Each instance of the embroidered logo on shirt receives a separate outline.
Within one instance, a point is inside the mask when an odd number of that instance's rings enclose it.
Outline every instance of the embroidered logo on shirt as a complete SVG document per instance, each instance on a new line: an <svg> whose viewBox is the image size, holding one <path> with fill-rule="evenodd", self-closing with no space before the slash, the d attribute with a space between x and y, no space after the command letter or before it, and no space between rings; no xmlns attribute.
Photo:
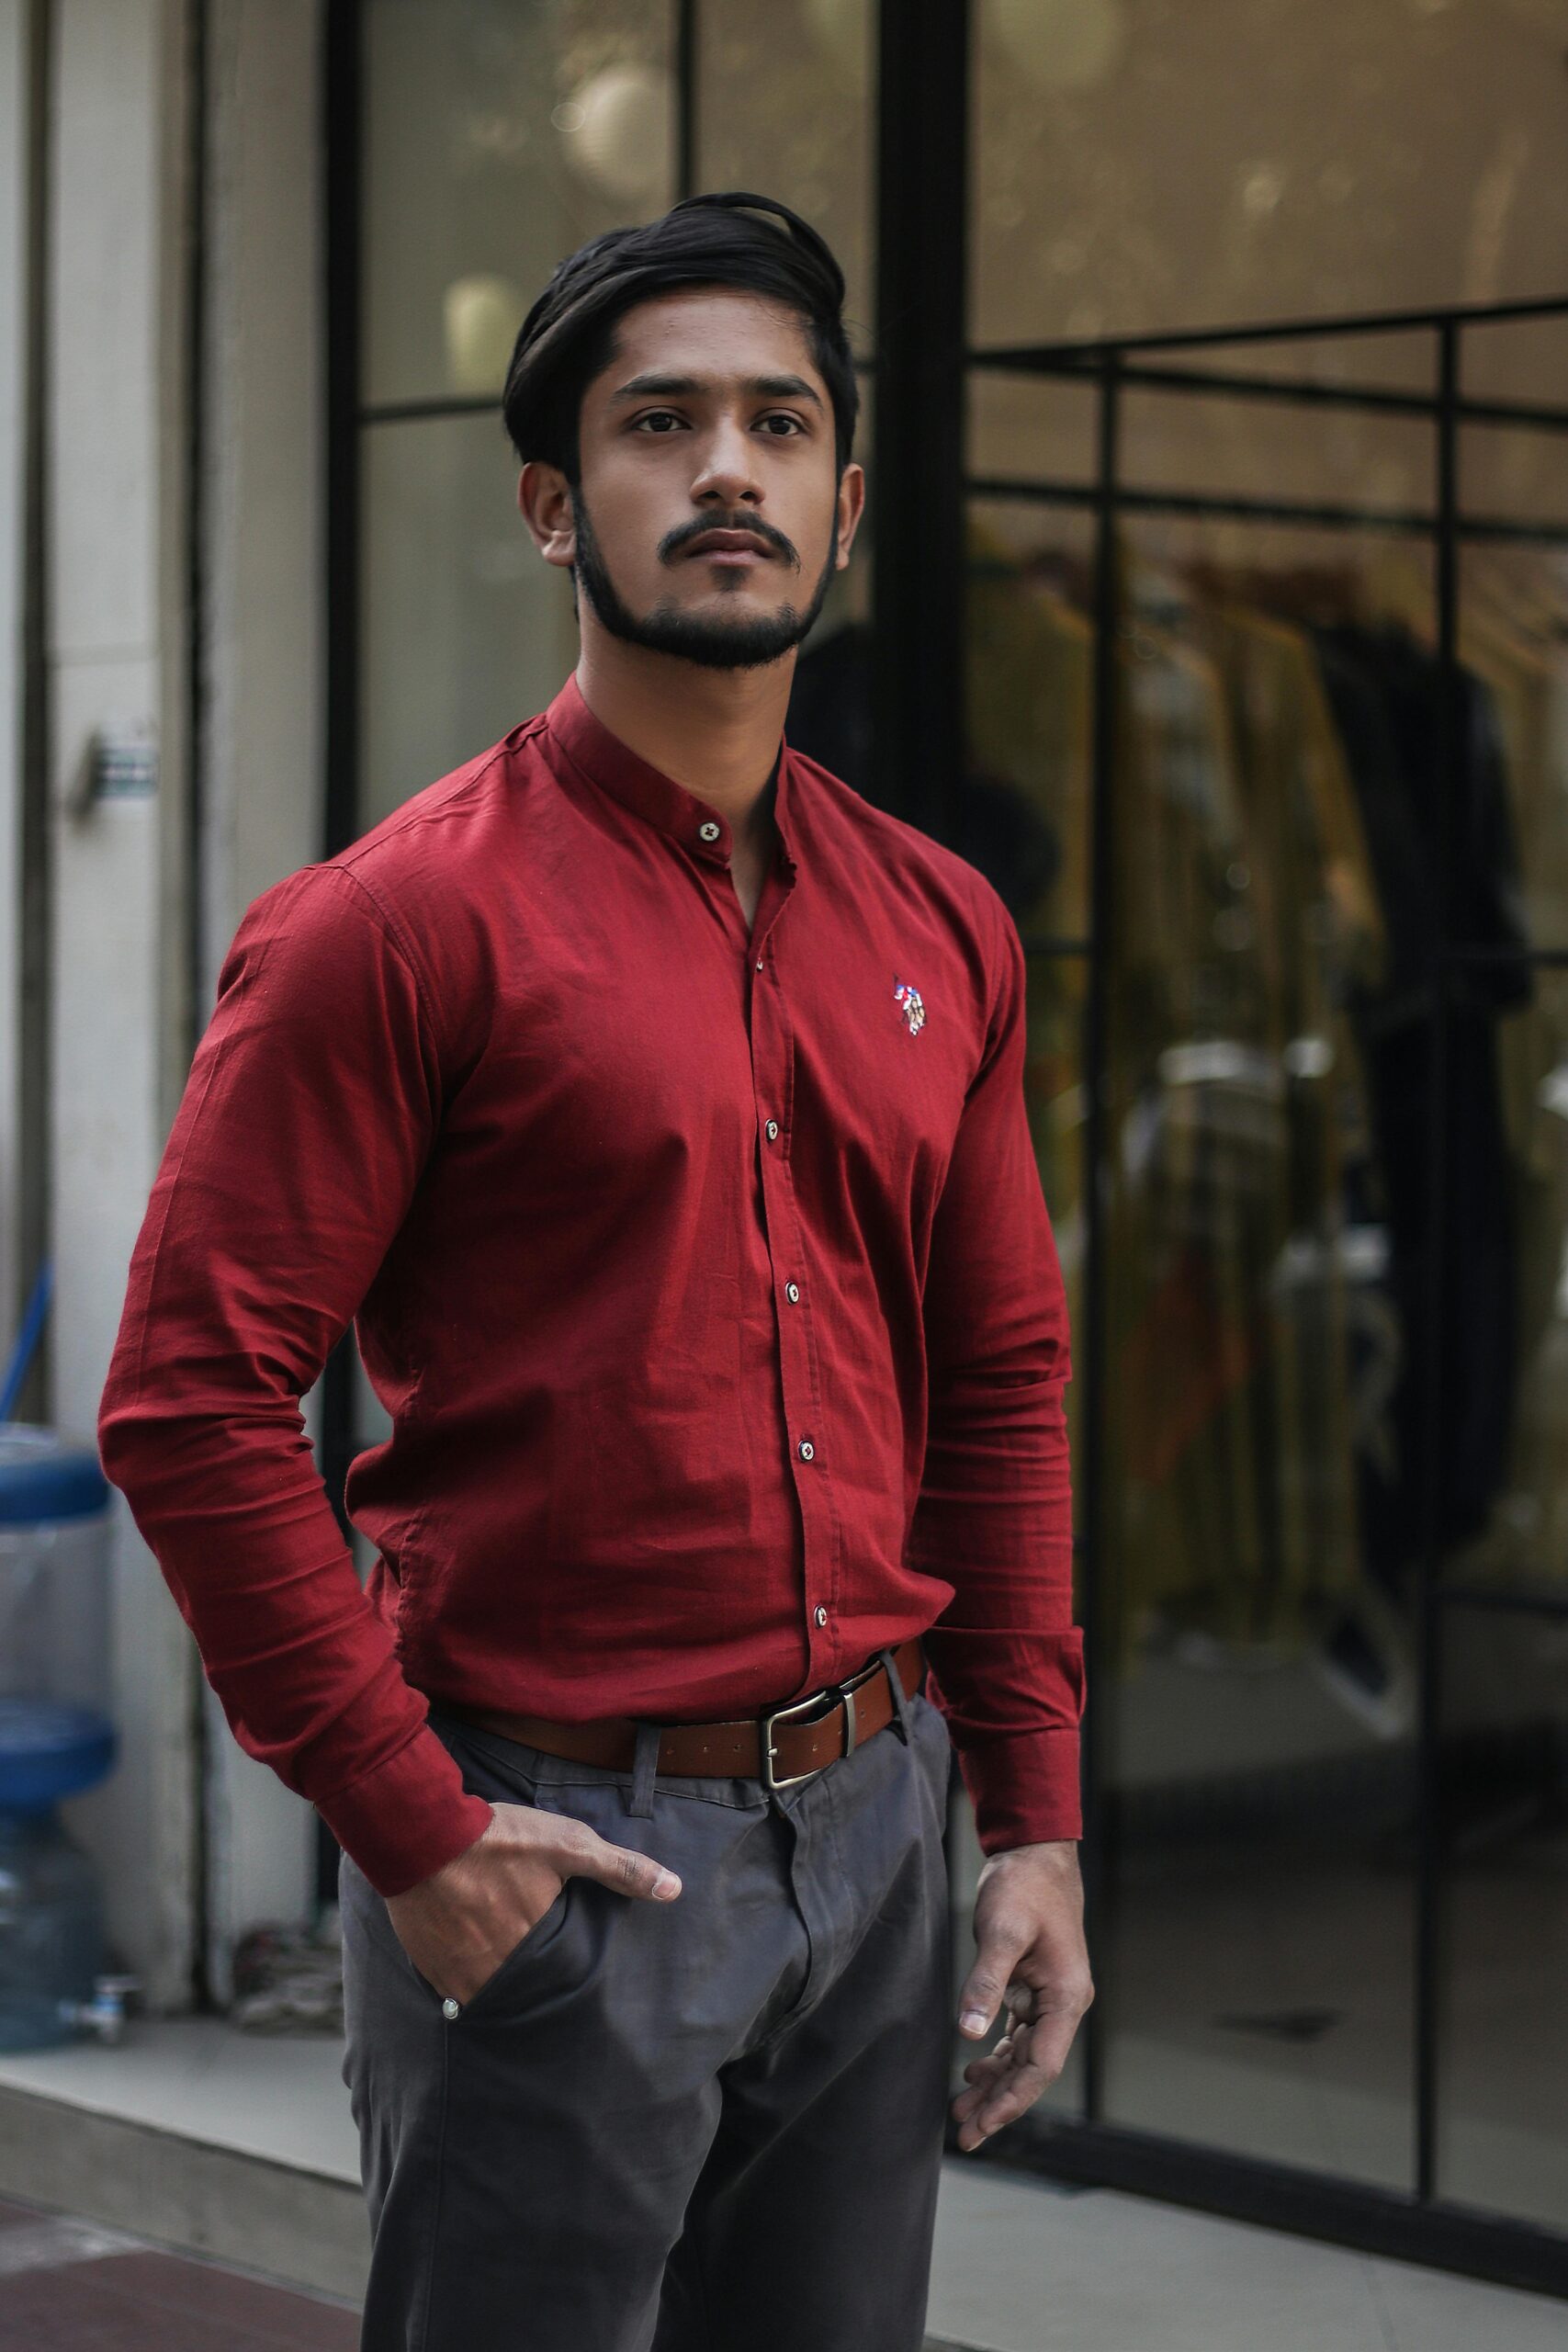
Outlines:
<svg viewBox="0 0 1568 2352"><path fill-rule="evenodd" d="M896 980L894 991L895 1001L901 1005L907 1018L911 1035L918 1034L926 1018L925 1009L919 990L911 984Z"/></svg>

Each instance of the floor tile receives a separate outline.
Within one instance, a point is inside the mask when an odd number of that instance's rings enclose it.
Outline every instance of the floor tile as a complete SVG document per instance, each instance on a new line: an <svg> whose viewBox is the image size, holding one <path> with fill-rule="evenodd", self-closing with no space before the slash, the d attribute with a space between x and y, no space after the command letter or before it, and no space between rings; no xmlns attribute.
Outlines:
<svg viewBox="0 0 1568 2352"><path fill-rule="evenodd" d="M934 2338L981 2352L1562 2352L1568 2336L1568 2313L1560 2301L1493 2287L1103 2189L1064 2194L1048 2184L1011 2180L959 2158L944 2164L928 2330Z"/></svg>
<svg viewBox="0 0 1568 2352"><path fill-rule="evenodd" d="M48 2346L48 2352L356 2352L360 2323L355 2311L199 2260L170 2253L93 2225L6 2203L0 2207L0 2343Z"/></svg>

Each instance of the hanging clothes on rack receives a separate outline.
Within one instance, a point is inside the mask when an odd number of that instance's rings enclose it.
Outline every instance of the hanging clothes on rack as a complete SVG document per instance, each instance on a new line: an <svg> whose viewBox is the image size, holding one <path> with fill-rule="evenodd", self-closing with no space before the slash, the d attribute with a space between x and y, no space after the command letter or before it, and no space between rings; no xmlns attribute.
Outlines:
<svg viewBox="0 0 1568 2352"><path fill-rule="evenodd" d="M1083 1120L1082 1059L1089 979L1093 635L1088 621L1050 584L1033 582L977 519L970 524L965 682L970 757L986 775L1002 780L1049 830L1056 852L1051 872L1014 909L1025 946L1028 979L1025 1095L1043 1187L1051 1212L1075 1324L1080 1306ZM1078 1399L1069 1389L1069 1415Z"/></svg>
<svg viewBox="0 0 1568 2352"><path fill-rule="evenodd" d="M976 518L970 520L966 592L965 691L968 757L980 771L1011 791L1049 833L1055 853L1049 871L1011 906L1026 949L1025 1103L1043 1189L1050 1211L1074 1334L1083 1331L1085 1248L1085 1123L1084 1053L1089 966L1083 949L1090 929L1089 898L1092 631L1062 594L1027 580L1016 560ZM1069 1451L1081 1459L1085 1392L1079 1377L1065 1392Z"/></svg>
<svg viewBox="0 0 1568 2352"><path fill-rule="evenodd" d="M1466 1576L1543 1582L1568 1576L1568 1288L1563 1280L1568 1227L1568 985L1559 974L1542 975L1532 1001L1506 1014L1499 1026L1499 1050L1504 1111L1512 1172L1517 1265L1517 1372L1514 1419L1499 1504L1463 1561ZM1568 613L1542 592L1550 584L1538 567L1534 599L1524 593L1517 573L1476 553L1467 567L1460 642L1462 659L1485 682L1496 710L1517 842L1525 928L1533 945L1551 949L1568 944Z"/></svg>
<svg viewBox="0 0 1568 2352"><path fill-rule="evenodd" d="M1120 544L1117 766L1111 837L1113 930L1107 987L1111 1148L1107 1244L1108 1353L1114 1405L1105 1440L1111 1502L1122 1532L1120 1575L1130 1626L1201 1633L1234 1643L1265 1639L1280 1571L1273 1454L1262 1436L1277 1408L1278 1351L1266 1264L1286 1161L1282 1075L1269 1035L1269 962L1275 932L1268 869L1249 854L1230 717L1214 664L1173 629L1166 582Z"/></svg>
<svg viewBox="0 0 1568 2352"><path fill-rule="evenodd" d="M1383 988L1363 995L1357 1010L1392 1240L1391 1276L1406 1351L1391 1408L1396 1442L1392 1462L1365 1467L1361 1500L1370 1566L1395 1589L1425 1538L1425 1476L1434 1476L1439 1540L1449 1546L1480 1532L1501 1484L1513 1414L1517 1324L1514 1218L1498 1057L1499 1020L1531 996L1515 836L1505 786L1502 746L1491 698L1472 673L1460 672L1456 807L1445 865L1436 804L1444 751L1438 663L1402 626L1318 623L1312 636L1357 790L1389 931L1390 962ZM1438 1063L1438 955L1444 937L1483 952L1455 974L1443 1027L1441 1127L1432 1110ZM1427 1463L1422 1438L1423 1382L1437 1346L1443 1369L1435 1463ZM1427 1219L1435 1164L1450 1245L1435 1260Z"/></svg>
<svg viewBox="0 0 1568 2352"><path fill-rule="evenodd" d="M1385 937L1364 830L1311 646L1299 628L1241 604L1211 575L1199 571L1185 624L1218 669L1228 700L1252 859L1265 865L1273 885L1274 952L1269 962L1271 1042L1283 1074L1288 1159L1269 1278L1280 1325L1276 1409L1268 1437L1275 1454L1281 1592L1278 1621L1292 1634L1325 1617L1332 1599L1359 1582L1360 1547L1348 1373L1345 1234L1348 1167L1366 1161L1371 1143L1365 1078L1349 1013L1355 991L1375 986L1383 969Z"/></svg>
<svg viewBox="0 0 1568 2352"><path fill-rule="evenodd" d="M1295 829L1313 844L1309 883L1282 875L1267 775L1248 777L1219 651L1239 655L1241 621L1214 624L1213 647L1195 641L1197 614L1186 592L1123 551L1111 887L1114 915L1104 978L1106 1014L1104 1230L1107 1536L1116 1566L1101 1596L1102 1623L1125 1659L1150 1635L1201 1633L1232 1645L1297 1645L1329 1591L1357 1575L1348 1421L1309 1294L1334 1295L1334 1278L1308 1265L1312 1235L1294 1204L1310 1196L1321 1225L1332 1155L1305 1108L1325 1091L1328 1029L1343 1017L1338 964L1370 974L1380 952L1370 864L1310 653L1276 629L1256 659L1273 657L1280 736L1303 735ZM967 683L973 756L1040 804L1058 835L1060 867L1023 923L1026 937L1071 943L1089 933L1094 629L1064 591L1090 591L1082 563L1020 560L977 524L971 527ZM1080 1307L1081 1052L1089 967L1084 956L1043 948L1031 958L1030 1112L1077 1312ZM1280 895L1290 888L1303 903L1287 917Z"/></svg>

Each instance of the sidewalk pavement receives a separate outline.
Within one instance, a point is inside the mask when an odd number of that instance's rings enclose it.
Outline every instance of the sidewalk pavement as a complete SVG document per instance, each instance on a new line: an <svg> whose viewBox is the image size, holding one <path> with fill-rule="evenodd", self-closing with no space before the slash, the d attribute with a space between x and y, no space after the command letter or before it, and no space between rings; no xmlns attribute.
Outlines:
<svg viewBox="0 0 1568 2352"><path fill-rule="evenodd" d="M927 2352L1560 2352L1568 2336L1568 2312L1559 2301L1483 2285L1107 2191L1059 2189L955 2160L945 2165ZM357 2352L357 2315L352 2303L305 2295L253 2274L168 2251L128 2233L12 2201L0 2203L0 2344L48 2346L50 2352Z"/></svg>
<svg viewBox="0 0 1568 2352"><path fill-rule="evenodd" d="M61 2352L356 2352L359 2323L352 2307L305 2296L251 2276L170 2252L125 2233L8 2201L0 2203L0 2344Z"/></svg>

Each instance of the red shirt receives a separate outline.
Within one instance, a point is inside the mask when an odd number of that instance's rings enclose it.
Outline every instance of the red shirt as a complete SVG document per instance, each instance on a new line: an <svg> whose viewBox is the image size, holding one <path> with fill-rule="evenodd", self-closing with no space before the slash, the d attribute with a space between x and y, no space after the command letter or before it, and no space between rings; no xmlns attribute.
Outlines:
<svg viewBox="0 0 1568 2352"><path fill-rule="evenodd" d="M880 1646L929 1629L930 1695L947 1716L985 1848L1077 1836L1082 1635L1072 1623L1069 1479L1062 1392L1069 1367L1063 1284L1023 1107L1024 956L1005 905L976 869L784 745L776 775L776 848L750 931L730 877L728 820L610 734L570 678L546 711L410 799L346 850L263 891L235 932L139 1236L97 1425L103 1463L159 1561L239 1744L313 1804L380 1893L400 1893L470 1845L491 1816L425 1718L427 1695L576 1721L612 1713L685 1721L750 1714L855 1670ZM299 1405L349 1320L393 1434L355 1457L344 1498L378 1555L364 1590L313 1460Z"/></svg>

